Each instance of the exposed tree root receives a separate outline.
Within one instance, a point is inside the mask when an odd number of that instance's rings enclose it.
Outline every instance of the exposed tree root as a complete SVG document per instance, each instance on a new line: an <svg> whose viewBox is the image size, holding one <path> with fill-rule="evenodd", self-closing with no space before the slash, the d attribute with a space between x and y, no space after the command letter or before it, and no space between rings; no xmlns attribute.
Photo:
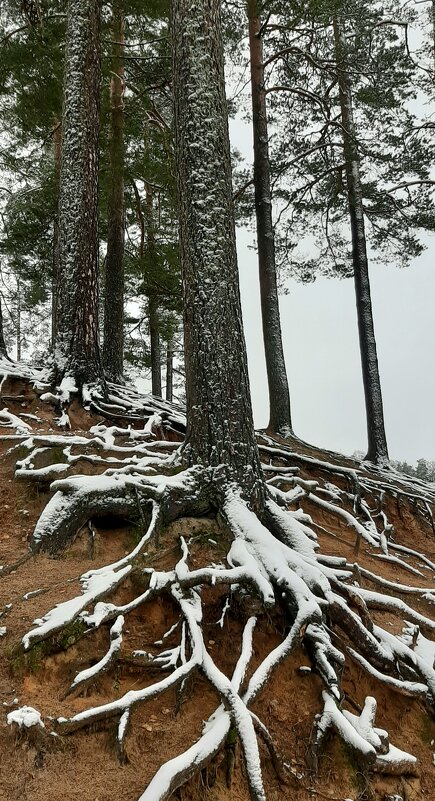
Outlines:
<svg viewBox="0 0 435 801"><path fill-rule="evenodd" d="M129 614L160 596L167 596L178 611L177 623L170 631L179 638L177 646L165 647L155 656L140 651L131 656L154 680L113 700L85 709L70 717L58 716L52 727L62 735L111 719L117 720L117 750L120 761L127 761L128 735L134 708L176 687L182 692L188 679L200 672L219 695L221 704L206 723L197 742L161 767L141 796L141 801L164 801L197 772L203 770L228 741L229 732L240 745L252 800L266 799L258 740L264 742L281 783L289 779L270 732L252 711L252 703L267 686L275 669L302 643L323 686L323 710L317 718L310 758L315 770L326 736L333 730L354 750L365 770L397 774L416 773L416 758L391 746L387 733L375 727L376 700L369 698L359 716L347 710L341 679L346 659L356 663L367 675L398 693L423 700L430 711L435 708L435 672L419 645L435 627L429 611L435 597L421 581L435 566L426 556L397 542L385 510L385 493L397 493L409 501L413 491L388 473L376 471L374 480L361 471L322 462L321 469L347 480L346 490L329 483L300 476L290 462L294 454L270 441L261 450L280 465L266 464L269 492L261 521L246 505L235 486L224 484L219 474L197 468L183 469L176 452L177 444L155 440L152 424L139 430L99 424L86 436L27 437L28 455L17 465L19 477L41 482L58 471L50 464L51 473L37 466L37 457L45 448L62 447L69 469L86 460L105 473L93 476L70 476L53 481L52 495L33 532L31 549L55 555L68 546L83 526L103 516L140 520L143 533L138 544L126 555L108 566L90 570L81 577L82 593L49 611L22 640L26 651L78 620L91 631L111 624L109 649L97 663L79 672L64 695L82 692L122 659L122 631ZM169 570L144 567L143 553L167 525L186 516L211 514L215 515L227 544L225 560L192 567L189 542L180 537L181 556ZM222 626L232 598L251 599L255 614L246 615L239 657L232 676L225 675L203 638L203 618L206 599L215 586L229 588L221 619ZM420 587L389 581L358 563L319 552L315 521L299 507L304 499L360 540L364 547L386 558L395 549L395 566L409 570ZM253 668L252 657L255 632L268 608L281 617L284 632L280 642ZM377 625L373 610L387 611L415 626L399 638ZM113 602L113 594L133 572L141 577L142 591L123 604ZM110 389L108 403L123 410L132 401L126 389ZM318 460L298 456L297 463L315 466ZM362 582L376 586L376 592L361 586ZM370 486L370 507L363 492ZM426 499L430 509L433 501L430 490ZM406 563L404 559L412 559L419 567Z"/></svg>

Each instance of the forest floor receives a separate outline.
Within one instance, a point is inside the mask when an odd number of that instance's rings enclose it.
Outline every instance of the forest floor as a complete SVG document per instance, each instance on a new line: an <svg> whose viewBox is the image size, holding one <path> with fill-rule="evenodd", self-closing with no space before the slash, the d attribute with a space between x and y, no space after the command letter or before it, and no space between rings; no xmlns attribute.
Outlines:
<svg viewBox="0 0 435 801"><path fill-rule="evenodd" d="M170 598L160 596L129 614L117 663L83 692L62 697L77 672L97 662L107 649L108 630L105 626L84 637L71 626L52 653L34 648L24 655L20 640L47 611L79 593L79 577L86 571L114 561L129 553L141 536L140 522L101 518L93 521L93 536L86 527L58 559L40 553L0 576L0 623L5 629L0 641L0 700L4 710L0 718L0 800L4 801L45 799L56 801L137 801L159 766L185 749L199 737L203 723L219 704L220 698L199 671L188 681L181 695L175 688L135 708L126 746L127 761L121 765L115 752L115 724L110 720L59 738L52 749L40 751L6 722L8 711L26 705L38 709L47 725L50 716L77 714L80 710L110 701L156 680L156 668L147 671L131 657L136 649L157 655L165 634L177 623L177 609ZM435 800L435 724L423 702L397 693L363 670L356 662L347 658L340 681L351 710L361 709L367 696L377 697L377 725L388 730L395 746L418 757L418 776L363 775L350 749L336 736L330 736L320 759L317 778L310 773L306 759L316 713L322 712L322 679L313 671L309 653L301 645L275 670L266 688L253 703L253 710L266 725L285 764L285 783L277 776L266 748L260 747L268 801L304 801L308 799L393 799L406 801ZM25 457L24 434L0 427L0 562L7 566L26 556L33 529L50 495L49 486L15 477L16 461ZM178 536L190 540L190 563L193 567L225 559L227 545L215 518L184 519L168 526L142 556L142 566L170 571L179 552ZM226 595L224 586L203 589L205 602L204 638L216 663L227 676L231 676L237 660L246 615L258 613L253 599L236 598L221 621ZM246 801L249 797L240 746L229 744L207 767L175 793L183 801ZM435 561L435 535L429 520L398 485L398 493L386 492L383 500L385 516L394 527L394 541ZM5 400L2 405L30 426L28 436L57 435L56 412L24 381L13 380L3 386L3 395L19 395L19 401ZM392 582L434 590L435 573L417 557L406 555L402 560L419 573L412 573L401 564L381 560L379 551L363 540L358 551L358 566ZM355 560L356 535L345 520L311 502L309 495L301 501L302 510L313 517L321 553ZM355 468L353 461L294 441L290 450L315 461L297 461L300 478L330 486L331 475L318 461ZM276 610L262 612L262 625L254 636L253 669L282 638L282 620ZM69 411L71 429L64 436L87 436L91 427L108 420L73 403ZM400 636L407 618L398 612L373 610L373 622ZM135 571L112 596L116 603L124 603L141 590L140 577ZM69 474L95 475L108 465L79 460ZM412 608L435 621L430 605L420 596L412 598ZM347 480L338 474L333 477L334 487L345 492ZM59 452L47 451L45 466L59 460ZM177 642L176 630L164 640L169 649ZM235 755L235 767L229 787L228 766ZM360 577L362 585L372 589L370 578ZM259 438L267 449L271 441ZM281 462L276 453L269 458Z"/></svg>

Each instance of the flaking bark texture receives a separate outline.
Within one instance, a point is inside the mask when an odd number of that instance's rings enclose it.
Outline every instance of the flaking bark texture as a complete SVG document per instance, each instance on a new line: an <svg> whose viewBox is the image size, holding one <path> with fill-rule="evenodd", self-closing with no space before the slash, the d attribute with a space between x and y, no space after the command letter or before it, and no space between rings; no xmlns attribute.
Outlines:
<svg viewBox="0 0 435 801"><path fill-rule="evenodd" d="M104 276L104 330L103 361L106 377L118 382L123 376L124 329L124 106L123 102L124 88L124 17L120 6L115 3L112 7L112 21L113 53L112 72L110 82L110 123L109 146L110 182L108 205L108 231L107 252Z"/></svg>
<svg viewBox="0 0 435 801"><path fill-rule="evenodd" d="M264 79L263 52L258 4L258 0L248 0L247 11L249 26L249 35L254 151L254 181L259 275L264 348L268 381L270 418L268 429L287 437L292 432L290 401L288 383L283 349L277 285L274 233L272 217L272 209L266 99Z"/></svg>
<svg viewBox="0 0 435 801"><path fill-rule="evenodd" d="M351 86L347 69L346 42L341 20L335 16L334 21L334 33L339 85L347 188L351 226L354 277L360 348L367 420L368 448L367 459L377 463L384 463L388 461L388 451L385 430L382 395L381 389L372 309L362 193L357 140L353 115L353 107Z"/></svg>
<svg viewBox="0 0 435 801"><path fill-rule="evenodd" d="M101 380L102 374L98 334L98 151L100 83L100 24L101 8L99 0L69 0L67 22L60 187L59 206L59 285L57 319L57 337L55 355L59 374L72 376L79 387L88 382Z"/></svg>
<svg viewBox="0 0 435 801"><path fill-rule="evenodd" d="M264 487L254 432L238 279L227 110L224 77L223 52L219 0L171 0L171 14L176 152L184 306L184 326L186 369L187 427L185 451L186 461L212 468L215 478L218 466L223 479L237 482L246 498L257 508L262 506Z"/></svg>

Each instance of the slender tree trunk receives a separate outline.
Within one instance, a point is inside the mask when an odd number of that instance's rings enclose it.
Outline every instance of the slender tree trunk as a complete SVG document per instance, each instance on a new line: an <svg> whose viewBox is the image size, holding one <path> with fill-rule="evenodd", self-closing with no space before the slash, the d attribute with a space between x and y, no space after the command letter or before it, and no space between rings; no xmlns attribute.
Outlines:
<svg viewBox="0 0 435 801"><path fill-rule="evenodd" d="M254 179L258 256L263 335L268 382L270 417L268 429L285 437L292 434L290 399L282 339L277 284L274 233L273 229L266 99L264 79L263 54L260 19L257 0L248 0L247 7L249 26L249 34L254 150Z"/></svg>
<svg viewBox="0 0 435 801"><path fill-rule="evenodd" d="M172 0L171 9L176 153L182 271L184 296L184 328L186 371L187 429L184 453L187 463L200 464L213 470L215 492L228 481L237 482L244 496L257 510L261 510L264 499L264 485L254 431L238 278L227 110L224 76L223 51L219 0Z"/></svg>
<svg viewBox="0 0 435 801"><path fill-rule="evenodd" d="M334 22L334 33L339 85L347 188L351 226L353 263L360 348L367 420L368 446L367 459L377 463L384 463L388 461L388 451L385 431L382 396L377 355L371 299L362 192L359 163L359 155L354 121L351 86L347 70L346 43L341 22L336 16Z"/></svg>
<svg viewBox="0 0 435 801"><path fill-rule="evenodd" d="M4 335L3 320L3 314L1 298L0 296L0 357L9 359L6 343Z"/></svg>
<svg viewBox="0 0 435 801"><path fill-rule="evenodd" d="M149 330L150 334L151 371L152 383L152 394L157 397L162 397L161 361L161 346L159 328L159 318L157 301L155 295L150 295L148 303Z"/></svg>
<svg viewBox="0 0 435 801"><path fill-rule="evenodd" d="M17 319L16 328L16 341L17 361L19 362L21 359L21 284L19 279L17 279L17 292L16 315L16 321Z"/></svg>
<svg viewBox="0 0 435 801"><path fill-rule="evenodd" d="M174 342L172 336L167 342L166 365L166 387L165 396L167 401L172 402L173 400L173 370L174 348Z"/></svg>
<svg viewBox="0 0 435 801"><path fill-rule="evenodd" d="M100 83L100 24L101 8L99 0L69 0L67 22L61 166L59 206L59 284L57 336L55 354L59 376L71 376L79 388L85 383L103 380L99 345L98 316L98 151Z"/></svg>
<svg viewBox="0 0 435 801"><path fill-rule="evenodd" d="M151 369L152 385L152 394L158 397L162 397L161 358L161 348L159 326L159 318L158 299L155 293L151 291L148 301L148 312L150 339ZM153 196L153 187L145 181L145 211L146 227L147 249L147 264L152 265L157 257L156 251L154 219Z"/></svg>
<svg viewBox="0 0 435 801"><path fill-rule="evenodd" d="M58 210L54 217L53 236L52 273L52 348L54 348L57 336L57 323L58 305L59 283L59 231ZM55 118L53 133L53 155L55 184L58 196L59 191L61 164L61 141L62 137L61 120Z"/></svg>
<svg viewBox="0 0 435 801"><path fill-rule="evenodd" d="M109 147L110 184L108 206L108 237L106 262L104 274L104 329L103 362L106 376L115 381L123 380L124 324L124 107L123 103L124 85L124 16L120 5L114 1L112 5L112 22L113 52L112 71L110 83L110 124Z"/></svg>

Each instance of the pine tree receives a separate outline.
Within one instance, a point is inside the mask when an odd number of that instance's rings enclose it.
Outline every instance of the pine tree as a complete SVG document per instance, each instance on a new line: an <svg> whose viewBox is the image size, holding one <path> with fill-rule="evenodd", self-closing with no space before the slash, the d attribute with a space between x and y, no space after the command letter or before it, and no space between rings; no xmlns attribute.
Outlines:
<svg viewBox="0 0 435 801"><path fill-rule="evenodd" d="M106 376L113 381L122 381L123 373L124 339L124 240L125 233L124 204L124 102L125 79L124 56L125 23L122 3L114 0L111 10L112 20L111 28L113 61L111 59L110 94L109 150L109 178L110 184L108 202L107 241L107 251L104 272L104 314L103 363Z"/></svg>
<svg viewBox="0 0 435 801"><path fill-rule="evenodd" d="M354 117L351 83L346 55L346 42L342 18L337 14L334 18L334 35L338 74L345 168L352 240L353 272L354 277L363 383L364 387L367 425L368 450L366 458L376 463L388 463L388 452L384 420L381 386L379 373L370 288L367 248L364 219L363 198L359 165L359 156Z"/></svg>
<svg viewBox="0 0 435 801"><path fill-rule="evenodd" d="M185 457L189 462L222 471L227 480L236 481L246 498L258 507L264 498L263 482L254 432L238 281L230 156L219 6L218 0L174 0L172 5L173 67L176 149L180 226L181 256L184 292L184 326L186 371L187 427Z"/></svg>
<svg viewBox="0 0 435 801"><path fill-rule="evenodd" d="M249 31L253 135L254 141L254 174L255 204L257 228L257 242L264 346L268 381L270 417L268 429L287 438L292 432L289 391L282 339L277 286L274 233L272 217L272 204L269 157L269 144L261 22L260 17L260 5L258 0L247 0L247 12Z"/></svg>
<svg viewBox="0 0 435 801"><path fill-rule="evenodd" d="M403 37L401 8L392 0L388 8L391 18L385 19L383 11L371 4L323 0L311 0L301 7L299 3L273 4L274 15L263 27L267 76L265 91L275 124L272 185L278 209L275 231L281 268L288 269L303 280L312 280L318 275L354 276L355 282L368 429L368 458L379 463L388 459L368 275L367 240L383 260L396 260L403 265L423 250L418 234L421 227L433 228L434 223L429 176L427 137L414 138L415 120L405 105L414 95L415 66L409 57ZM314 238L317 254L308 259L302 245L310 234ZM349 254L349 227L352 232L352 248ZM415 191L409 177L412 172L415 176Z"/></svg>
<svg viewBox="0 0 435 801"><path fill-rule="evenodd" d="M103 380L99 345L98 312L98 156L100 89L100 3L89 0L69 0L65 65L59 205L59 272L58 321L55 351L56 365L60 377L70 376L79 388L88 383Z"/></svg>

